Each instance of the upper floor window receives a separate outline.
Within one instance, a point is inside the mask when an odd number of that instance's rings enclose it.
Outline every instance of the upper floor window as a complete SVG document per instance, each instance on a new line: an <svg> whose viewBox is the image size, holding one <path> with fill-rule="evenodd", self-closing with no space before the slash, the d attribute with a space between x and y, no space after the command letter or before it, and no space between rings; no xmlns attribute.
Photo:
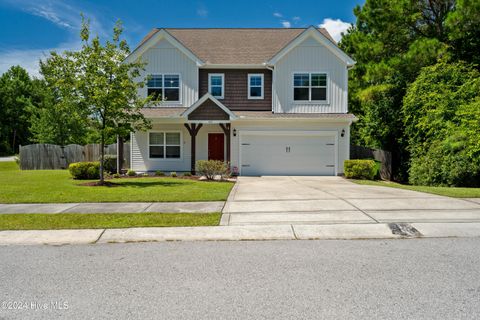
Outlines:
<svg viewBox="0 0 480 320"><path fill-rule="evenodd" d="M263 94L264 88L264 75L262 74L249 74L248 77L248 99L263 99L264 93Z"/></svg>
<svg viewBox="0 0 480 320"><path fill-rule="evenodd" d="M177 159L181 158L181 136L180 132L149 132L149 157L159 159Z"/></svg>
<svg viewBox="0 0 480 320"><path fill-rule="evenodd" d="M295 73L293 79L294 101L327 101L327 73Z"/></svg>
<svg viewBox="0 0 480 320"><path fill-rule="evenodd" d="M154 100L158 100L172 102L180 102L180 76L177 74L155 74L149 76L147 82L147 93L149 96L152 95Z"/></svg>
<svg viewBox="0 0 480 320"><path fill-rule="evenodd" d="M213 96L217 98L222 99L224 98L224 74L209 74L208 79L209 83L208 84L209 91L212 95Z"/></svg>

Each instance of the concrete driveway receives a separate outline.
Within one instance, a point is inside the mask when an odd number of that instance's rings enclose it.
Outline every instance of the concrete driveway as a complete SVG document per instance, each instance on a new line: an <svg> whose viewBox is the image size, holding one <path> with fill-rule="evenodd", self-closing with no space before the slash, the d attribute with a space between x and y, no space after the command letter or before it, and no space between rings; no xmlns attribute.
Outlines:
<svg viewBox="0 0 480 320"><path fill-rule="evenodd" d="M295 224L371 223L406 222L461 222L480 221L480 204L476 200L458 199L407 190L385 187L359 185L351 182L341 177L269 177L239 177L238 181L229 197L223 211L222 225Z"/></svg>

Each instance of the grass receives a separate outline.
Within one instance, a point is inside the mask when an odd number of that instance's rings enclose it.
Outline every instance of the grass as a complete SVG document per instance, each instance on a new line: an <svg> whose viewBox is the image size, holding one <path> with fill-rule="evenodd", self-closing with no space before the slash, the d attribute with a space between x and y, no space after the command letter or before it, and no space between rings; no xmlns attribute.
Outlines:
<svg viewBox="0 0 480 320"><path fill-rule="evenodd" d="M67 170L19 170L16 162L0 162L0 203L57 203L80 202L149 202L204 201L225 201L234 183L226 182L208 182L186 179L180 179L164 177L113 179L112 181L119 185L114 187L101 186L82 186L78 185L89 181L81 181L73 180Z"/></svg>
<svg viewBox="0 0 480 320"><path fill-rule="evenodd" d="M360 180L350 180L358 184L388 187L403 189L428 193L444 196L459 198L480 198L480 188L449 187L438 187L422 186L406 185L393 182L382 181Z"/></svg>
<svg viewBox="0 0 480 320"><path fill-rule="evenodd" d="M215 226L219 224L221 213L194 214L184 213L97 213L85 214L65 213L63 214L6 214L0 215L0 230L36 230L59 229L115 228L138 227L170 227L193 226Z"/></svg>

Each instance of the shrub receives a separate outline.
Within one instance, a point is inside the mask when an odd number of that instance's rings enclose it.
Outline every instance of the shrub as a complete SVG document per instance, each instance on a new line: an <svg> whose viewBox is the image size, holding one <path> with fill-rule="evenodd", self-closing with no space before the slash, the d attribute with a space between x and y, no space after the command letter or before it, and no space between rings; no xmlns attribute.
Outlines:
<svg viewBox="0 0 480 320"><path fill-rule="evenodd" d="M373 180L378 172L376 162L373 160L344 160L344 167L345 177L351 179L364 179Z"/></svg>
<svg viewBox="0 0 480 320"><path fill-rule="evenodd" d="M113 178L120 178L120 174L116 173L114 175L113 173Z"/></svg>
<svg viewBox="0 0 480 320"><path fill-rule="evenodd" d="M196 163L196 170L200 175L204 176L209 180L214 180L215 176L219 175L222 177L227 174L228 169L226 163L222 161L214 160L198 160Z"/></svg>
<svg viewBox="0 0 480 320"><path fill-rule="evenodd" d="M173 177L177 177L177 173L175 172L170 172L170 176Z"/></svg>
<svg viewBox="0 0 480 320"><path fill-rule="evenodd" d="M151 176L147 173L144 173L143 172L142 177L148 177Z"/></svg>
<svg viewBox="0 0 480 320"><path fill-rule="evenodd" d="M135 171L130 169L130 170L127 171L127 176L136 176L136 172Z"/></svg>
<svg viewBox="0 0 480 320"><path fill-rule="evenodd" d="M115 173L117 170L117 157L114 155L105 155L104 158L104 170L111 173Z"/></svg>
<svg viewBox="0 0 480 320"><path fill-rule="evenodd" d="M155 172L155 176L165 176L165 173L163 171L159 170L158 170L156 171Z"/></svg>
<svg viewBox="0 0 480 320"><path fill-rule="evenodd" d="M185 177L189 177L193 175L189 172L184 172L183 175Z"/></svg>
<svg viewBox="0 0 480 320"><path fill-rule="evenodd" d="M84 180L87 179L99 179L99 175L100 163L98 162L78 162L76 163L71 163L68 168L70 173L74 179Z"/></svg>

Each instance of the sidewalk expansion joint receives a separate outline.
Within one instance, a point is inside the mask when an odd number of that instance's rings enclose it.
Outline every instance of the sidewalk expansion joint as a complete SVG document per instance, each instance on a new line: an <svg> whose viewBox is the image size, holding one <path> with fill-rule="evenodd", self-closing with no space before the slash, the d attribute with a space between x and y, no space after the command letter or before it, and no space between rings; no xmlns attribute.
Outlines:
<svg viewBox="0 0 480 320"><path fill-rule="evenodd" d="M294 228L292 224L291 226L290 224L292 232L295 239L295 240L299 240L297 236Z"/></svg>
<svg viewBox="0 0 480 320"><path fill-rule="evenodd" d="M98 237L93 243L93 244L97 244L98 242L101 238L107 229L103 229L103 230Z"/></svg>
<svg viewBox="0 0 480 320"><path fill-rule="evenodd" d="M151 206L153 206L154 203L153 202L151 203L141 211L141 212L145 213L147 209L148 210Z"/></svg>

